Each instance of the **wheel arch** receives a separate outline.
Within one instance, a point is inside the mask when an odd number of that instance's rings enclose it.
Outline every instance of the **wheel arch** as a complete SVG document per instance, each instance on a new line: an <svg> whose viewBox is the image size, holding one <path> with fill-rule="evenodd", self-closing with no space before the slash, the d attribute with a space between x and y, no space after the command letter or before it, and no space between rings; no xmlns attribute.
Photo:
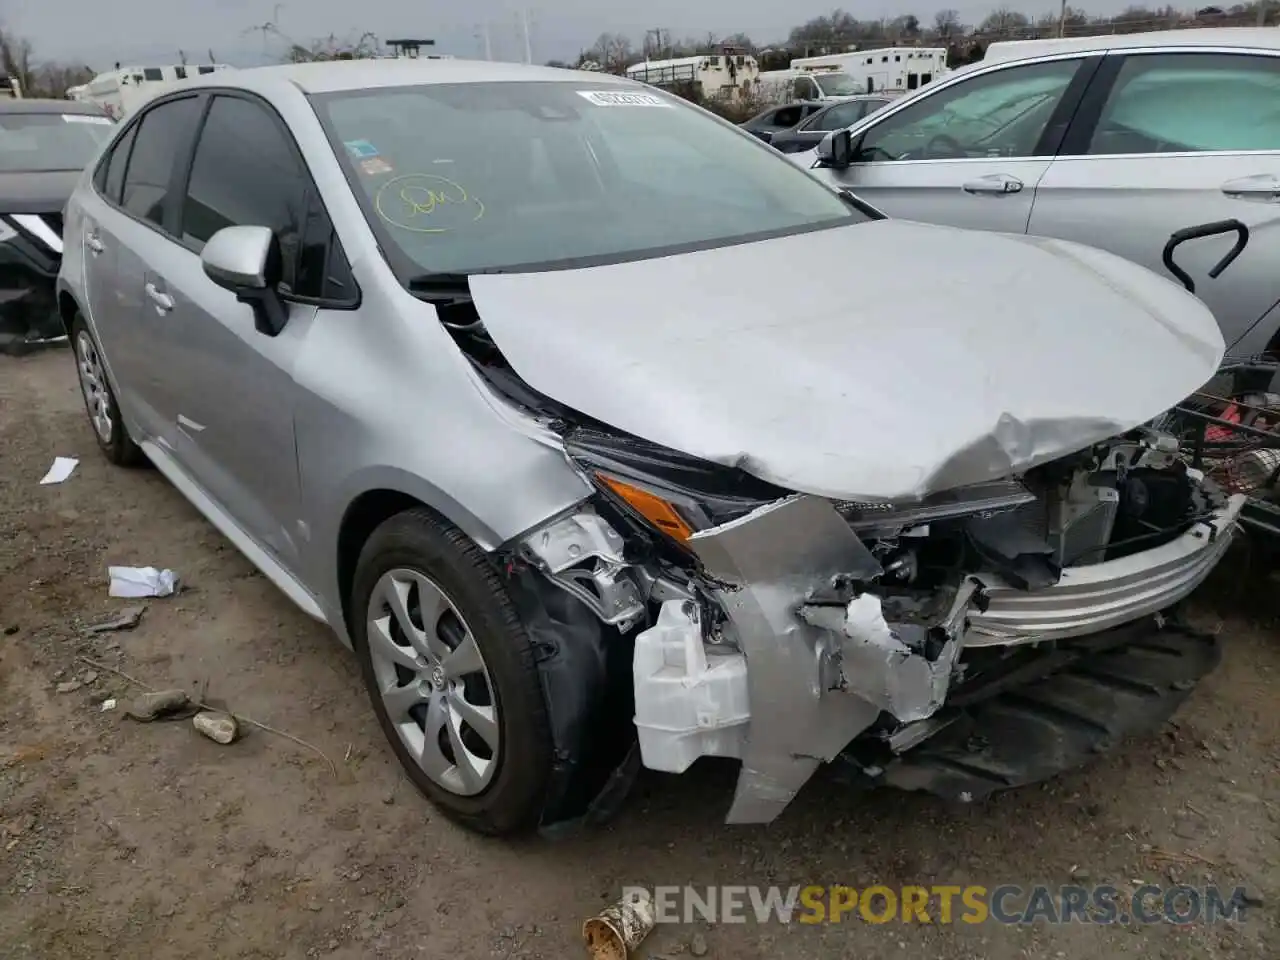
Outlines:
<svg viewBox="0 0 1280 960"><path fill-rule="evenodd" d="M75 297L66 286L59 284L56 295L59 318L65 334L70 337L72 324L76 314L85 312Z"/></svg>

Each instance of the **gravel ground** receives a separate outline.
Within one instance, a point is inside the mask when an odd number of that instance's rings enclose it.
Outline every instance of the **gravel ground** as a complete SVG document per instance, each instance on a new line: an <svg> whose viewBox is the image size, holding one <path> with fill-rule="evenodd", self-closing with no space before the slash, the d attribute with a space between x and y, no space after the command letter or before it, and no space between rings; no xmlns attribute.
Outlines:
<svg viewBox="0 0 1280 960"><path fill-rule="evenodd" d="M1226 660L1165 730L1061 779L968 808L896 793L854 794L827 780L811 784L780 821L765 829L723 826L734 775L732 764L701 766L684 777L645 776L617 822L567 839L500 842L469 835L443 820L403 781L365 701L354 660L324 629L302 616L154 471L113 469L96 452L65 351L0 360L0 945L0 958L83 958L571 958L583 955L579 925L629 884L956 884L1111 883L1131 891L1135 882L1246 885L1258 905L1240 923L1125 925L873 924L850 918L838 925L672 925L655 930L637 956L703 955L740 960L821 957L1060 958L1129 956L1191 958L1280 956L1280 637L1277 587L1238 550L1199 602L1195 617L1228 637ZM291 740L257 729L227 748L199 737L188 722L138 725L96 705L129 692L125 680L78 657L112 666L155 687L182 687L314 744L336 767ZM190 587L177 596L151 601L136 630L84 637L82 626L126 605L107 598L107 564L173 567ZM60 486L37 485L56 454L81 458L75 474Z"/></svg>

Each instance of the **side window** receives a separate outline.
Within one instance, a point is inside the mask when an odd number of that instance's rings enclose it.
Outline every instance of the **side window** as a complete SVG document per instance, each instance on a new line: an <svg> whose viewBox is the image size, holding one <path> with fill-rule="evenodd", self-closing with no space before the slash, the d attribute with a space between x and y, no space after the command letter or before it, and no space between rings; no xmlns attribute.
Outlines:
<svg viewBox="0 0 1280 960"><path fill-rule="evenodd" d="M820 96L812 79L807 77L801 77L796 79L795 84L795 96L799 99L816 99Z"/></svg>
<svg viewBox="0 0 1280 960"><path fill-rule="evenodd" d="M1128 56L1121 67L1090 141L1088 154L1103 155L1219 151L1280 151L1280 59L1242 54L1188 53Z"/></svg>
<svg viewBox="0 0 1280 960"><path fill-rule="evenodd" d="M806 124L805 129L815 131L828 131L845 128L856 122L862 116L862 101L852 101L834 106L818 115Z"/></svg>
<svg viewBox="0 0 1280 960"><path fill-rule="evenodd" d="M125 172L138 127L135 123L122 135L102 162L102 166L96 179L96 185L105 198L114 203L120 203Z"/></svg>
<svg viewBox="0 0 1280 960"><path fill-rule="evenodd" d="M802 116L802 109L796 105L782 108L775 112L773 119L773 125L781 129L787 129L797 124L800 120Z"/></svg>
<svg viewBox="0 0 1280 960"><path fill-rule="evenodd" d="M1065 60L1011 67L978 76L944 88L891 115L867 131L861 142L857 159L862 162L879 161L997 157L1030 157L1082 61Z"/></svg>
<svg viewBox="0 0 1280 960"><path fill-rule="evenodd" d="M123 181L120 203L128 213L158 225L163 225L165 204L172 180L177 153L185 148L188 135L198 117L200 101L195 96L159 104L147 111L138 125Z"/></svg>
<svg viewBox="0 0 1280 960"><path fill-rule="evenodd" d="M325 296L326 260L332 245L332 228L322 207L315 200L309 176L279 123L264 106L239 97L215 96L197 142L183 208L182 237L185 243L198 251L221 228L236 225L268 226L280 241L283 264L283 281L294 295L317 298Z"/></svg>

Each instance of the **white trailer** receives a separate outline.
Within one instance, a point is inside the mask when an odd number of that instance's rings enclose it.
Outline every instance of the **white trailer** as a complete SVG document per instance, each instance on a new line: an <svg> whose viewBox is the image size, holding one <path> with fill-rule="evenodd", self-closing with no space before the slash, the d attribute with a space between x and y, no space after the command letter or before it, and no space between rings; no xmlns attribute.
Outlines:
<svg viewBox="0 0 1280 960"><path fill-rule="evenodd" d="M787 103L799 100L820 101L844 99L861 93L865 87L859 85L845 72L837 69L815 70L800 70L789 69L760 73L757 90L761 99L767 102Z"/></svg>
<svg viewBox="0 0 1280 960"><path fill-rule="evenodd" d="M827 69L839 69L852 77L860 93L903 93L919 88L947 72L947 48L891 47L796 59L792 60L790 69L803 71Z"/></svg>
<svg viewBox="0 0 1280 960"><path fill-rule="evenodd" d="M98 75L86 85L79 99L99 105L109 116L119 120L130 114L149 99L192 77L235 68L224 64L206 64L192 65L178 65L117 67L113 70Z"/></svg>
<svg viewBox="0 0 1280 960"><path fill-rule="evenodd" d="M704 98L730 100L748 97L753 93L760 76L758 64L754 57L744 54L724 53L655 61L647 61L627 67L626 74L628 78L659 87L672 87L691 84Z"/></svg>

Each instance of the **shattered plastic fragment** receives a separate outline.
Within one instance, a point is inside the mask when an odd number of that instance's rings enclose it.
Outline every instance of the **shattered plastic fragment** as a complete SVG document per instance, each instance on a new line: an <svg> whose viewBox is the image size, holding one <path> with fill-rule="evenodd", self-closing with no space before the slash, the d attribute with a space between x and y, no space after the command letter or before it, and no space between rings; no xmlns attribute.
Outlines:
<svg viewBox="0 0 1280 960"><path fill-rule="evenodd" d="M923 644L912 647L901 638L908 631L916 631L924 641L927 630L907 623L892 627L884 617L880 598L873 593L863 593L843 607L805 605L800 614L809 624L841 634L846 638L841 646L843 672L850 691L891 714L904 723L924 719L938 710L944 702L954 661L959 651L954 636L947 639L939 655L931 660L922 652ZM961 601L967 601L967 591Z"/></svg>
<svg viewBox="0 0 1280 960"><path fill-rule="evenodd" d="M164 597L172 595L176 591L179 580L178 575L170 569L159 570L153 567L140 568L119 566L110 566L108 572L111 581L109 595L118 598Z"/></svg>

